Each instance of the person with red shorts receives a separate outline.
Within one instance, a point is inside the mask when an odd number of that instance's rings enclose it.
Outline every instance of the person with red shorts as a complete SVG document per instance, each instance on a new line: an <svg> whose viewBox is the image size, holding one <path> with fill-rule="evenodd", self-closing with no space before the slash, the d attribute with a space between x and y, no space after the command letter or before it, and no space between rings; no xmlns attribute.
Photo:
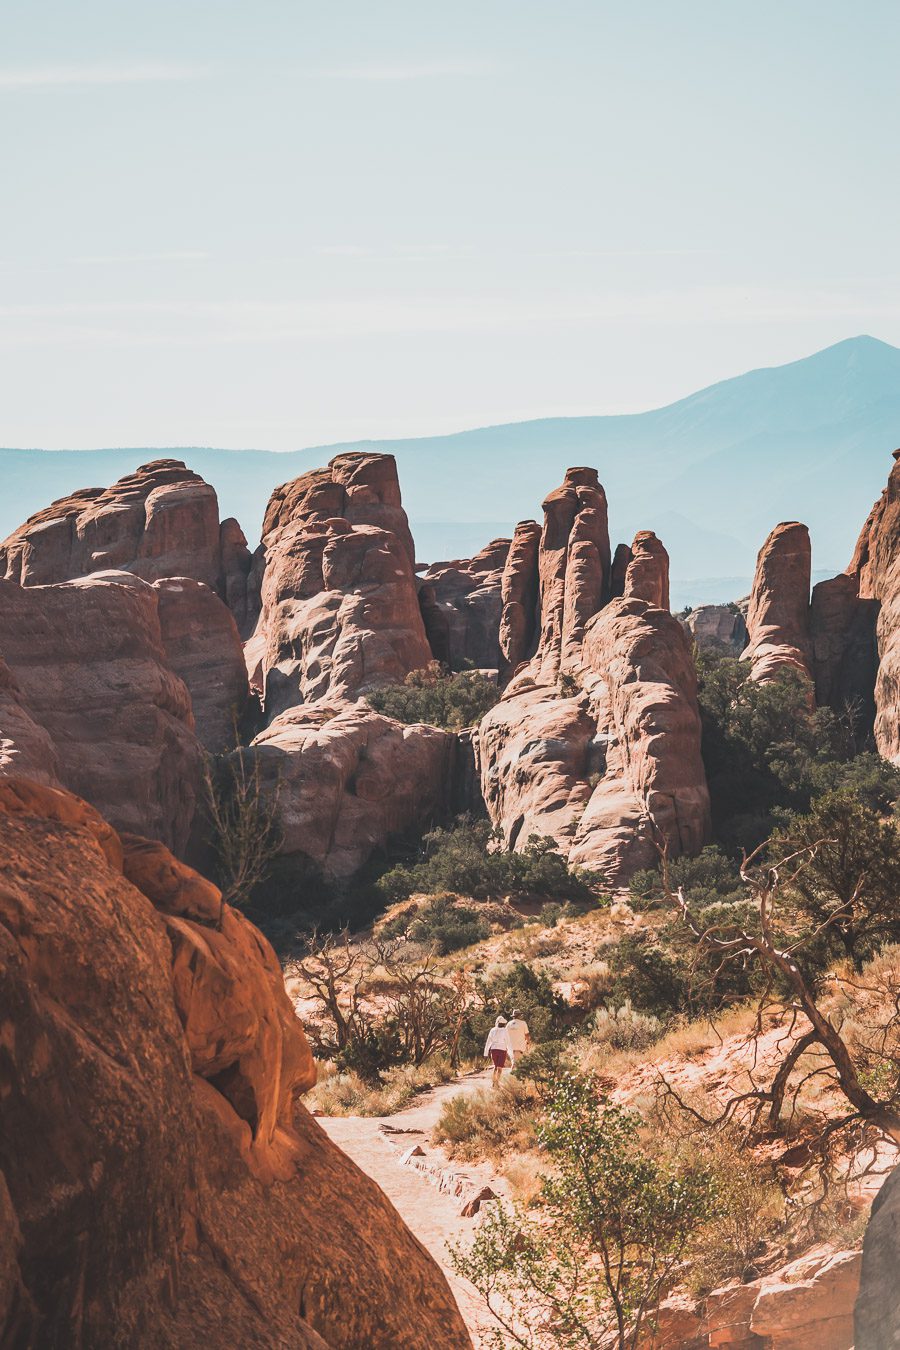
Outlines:
<svg viewBox="0 0 900 1350"><path fill-rule="evenodd" d="M514 1063L514 1051L507 1030L507 1019L500 1014L496 1020L494 1027L490 1029L485 1045L484 1056L492 1061L493 1068L492 1087L496 1088L499 1084L505 1067Z"/></svg>

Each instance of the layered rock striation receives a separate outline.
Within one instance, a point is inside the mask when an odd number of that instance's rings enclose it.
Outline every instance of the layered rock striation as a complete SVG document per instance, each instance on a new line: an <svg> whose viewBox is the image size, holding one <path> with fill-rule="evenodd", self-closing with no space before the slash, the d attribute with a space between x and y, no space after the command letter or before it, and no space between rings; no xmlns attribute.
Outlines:
<svg viewBox="0 0 900 1350"><path fill-rule="evenodd" d="M314 1078L309 1048L285 993L277 960L262 935L222 903L218 892L152 842L117 835L93 809L69 794L20 779L0 780L0 997L6 1028L0 1122L0 1339L5 1345L177 1347L226 1344L304 1349L463 1350L470 1342L444 1277L380 1192L328 1139L296 1099Z"/></svg>
<svg viewBox="0 0 900 1350"><path fill-rule="evenodd" d="M1 734L7 744L5 773L23 768L46 781L57 781L93 804L118 827L158 838L178 853L185 847L193 818L200 777L200 753L188 689L172 668L162 638L157 589L129 573L106 573L58 585L23 587L0 579L0 653L11 678L3 695L7 707Z"/></svg>

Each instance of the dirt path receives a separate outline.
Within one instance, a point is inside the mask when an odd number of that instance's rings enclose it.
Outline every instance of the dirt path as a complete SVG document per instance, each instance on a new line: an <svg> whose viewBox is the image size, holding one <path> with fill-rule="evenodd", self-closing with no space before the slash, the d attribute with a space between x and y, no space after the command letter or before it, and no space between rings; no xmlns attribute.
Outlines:
<svg viewBox="0 0 900 1350"><path fill-rule="evenodd" d="M452 1271L446 1243L464 1241L473 1235L475 1220L459 1215L465 1198L443 1192L425 1173L399 1160L404 1150L418 1143L427 1156L423 1161L450 1168L461 1178L470 1181L475 1189L487 1183L499 1195L506 1195L506 1185L485 1165L448 1164L443 1154L429 1142L429 1135L446 1098L475 1091L488 1085L491 1076L487 1070L441 1086L420 1097L414 1106L389 1117L319 1117L319 1123L331 1137L382 1189L409 1227L444 1270L477 1348L480 1342L479 1328L485 1321L484 1307L474 1288Z"/></svg>

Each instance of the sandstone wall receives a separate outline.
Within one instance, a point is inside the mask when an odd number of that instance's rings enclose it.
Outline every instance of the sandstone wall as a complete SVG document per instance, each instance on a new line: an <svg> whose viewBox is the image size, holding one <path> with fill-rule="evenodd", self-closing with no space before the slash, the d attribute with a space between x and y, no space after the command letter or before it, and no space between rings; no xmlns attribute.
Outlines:
<svg viewBox="0 0 900 1350"><path fill-rule="evenodd" d="M462 1350L471 1345L444 1277L380 1192L327 1138L295 1098L313 1081L309 1048L285 993L277 960L260 933L221 903L217 891L149 841L119 837L91 808L70 795L18 779L0 781L0 998L6 1029L0 1123L0 1343L39 1347L167 1347L236 1345L309 1350Z"/></svg>

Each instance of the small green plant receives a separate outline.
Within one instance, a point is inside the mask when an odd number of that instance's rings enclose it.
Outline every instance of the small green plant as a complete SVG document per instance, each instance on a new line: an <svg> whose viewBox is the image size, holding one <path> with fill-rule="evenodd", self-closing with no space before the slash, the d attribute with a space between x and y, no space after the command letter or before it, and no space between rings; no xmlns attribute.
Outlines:
<svg viewBox="0 0 900 1350"><path fill-rule="evenodd" d="M374 710L407 724L426 723L453 730L476 725L500 698L496 682L477 671L449 672L434 661L428 667L410 673L401 684L392 684L368 694L367 701Z"/></svg>
<svg viewBox="0 0 900 1350"><path fill-rule="evenodd" d="M618 1350L634 1350L653 1321L661 1299L695 1232L719 1211L714 1177L704 1165L689 1166L652 1157L642 1148L637 1115L600 1098L593 1080L567 1073L550 1085L539 1137L550 1167L541 1187L541 1222L530 1221L522 1211L497 1205L481 1224L469 1250L453 1249L453 1266L478 1289L498 1323L493 1342L498 1349L511 1343L529 1350L593 1350L608 1343Z"/></svg>

